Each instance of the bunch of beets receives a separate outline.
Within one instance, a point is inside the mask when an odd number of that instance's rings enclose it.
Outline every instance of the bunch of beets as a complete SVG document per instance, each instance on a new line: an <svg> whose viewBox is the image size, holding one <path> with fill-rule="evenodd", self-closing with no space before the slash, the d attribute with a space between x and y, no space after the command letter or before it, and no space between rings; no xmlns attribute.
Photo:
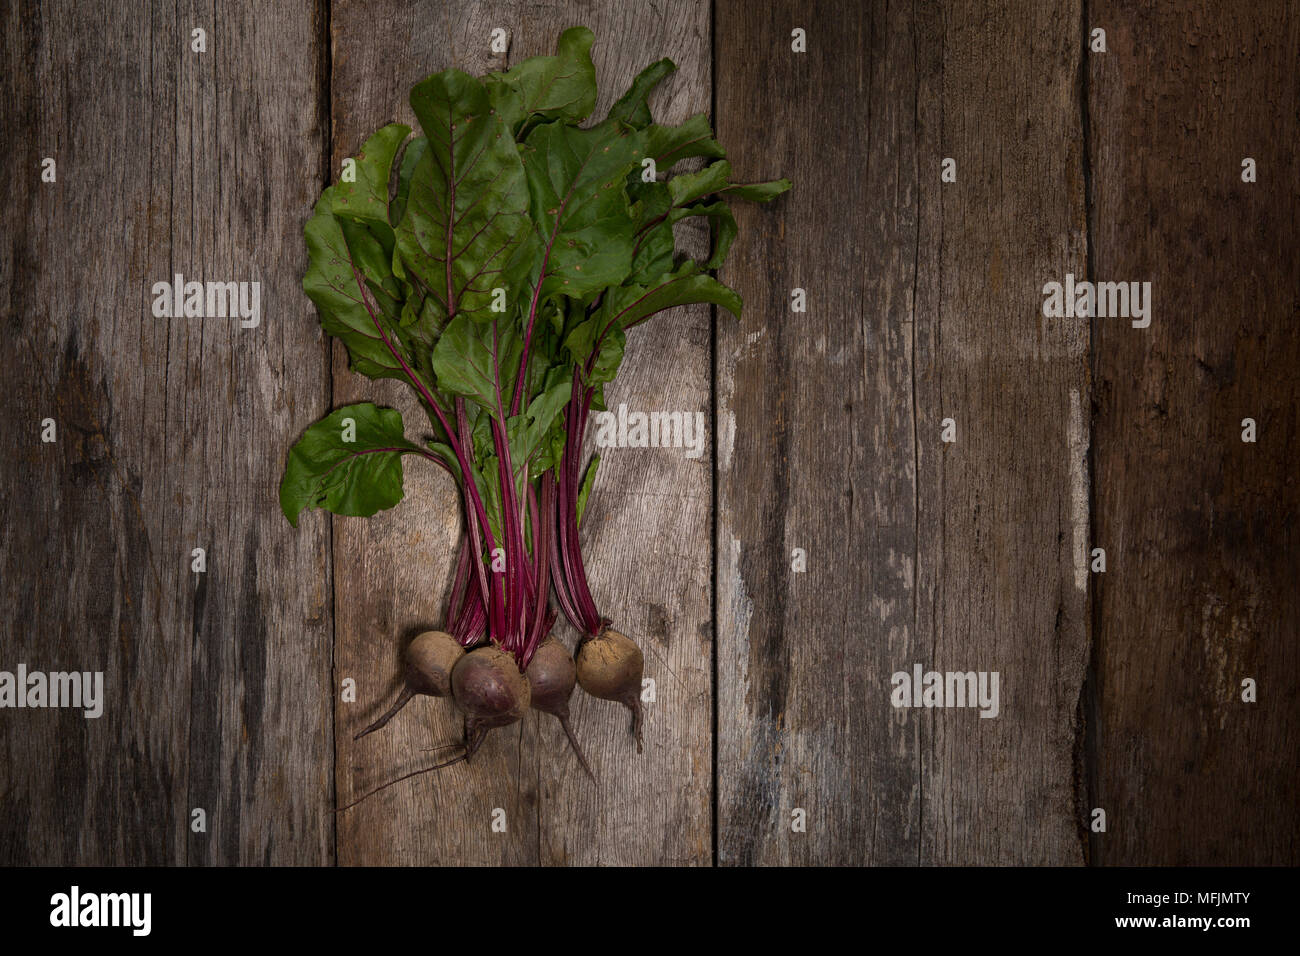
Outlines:
<svg viewBox="0 0 1300 956"><path fill-rule="evenodd" d="M590 593L578 531L599 458L583 466L583 440L590 411L604 409L604 389L620 367L627 330L664 310L691 303L712 303L740 315L739 296L713 278L737 232L727 198L768 201L789 188L788 181L737 185L704 114L673 127L653 123L646 97L676 66L665 58L644 70L603 121L583 128L597 95L589 29L564 31L556 55L529 59L507 71L476 78L452 68L415 85L409 98L423 135L397 123L378 129L320 198L304 230L311 258L303 289L318 307L323 328L346 345L353 371L372 378L397 378L416 390L433 434L422 442L407 438L400 412L365 402L341 407L307 429L290 451L280 490L281 508L295 527L303 510L321 507L337 515L368 516L397 504L403 496L402 457L416 455L448 471L460 489L465 518L445 629L420 634L406 650L406 687L392 708L358 736L377 730L416 694L450 697L466 719L463 753L422 773L472 756L489 730L519 721L529 707L558 717L583 768L590 770L569 726L568 705L575 682L591 695L627 706L640 750L642 653L631 639L611 629ZM674 225L687 217L705 217L712 226L711 256L703 263L675 257ZM550 597L580 634L574 656L550 635L557 616ZM704 156L702 168L667 177L676 162Z"/></svg>

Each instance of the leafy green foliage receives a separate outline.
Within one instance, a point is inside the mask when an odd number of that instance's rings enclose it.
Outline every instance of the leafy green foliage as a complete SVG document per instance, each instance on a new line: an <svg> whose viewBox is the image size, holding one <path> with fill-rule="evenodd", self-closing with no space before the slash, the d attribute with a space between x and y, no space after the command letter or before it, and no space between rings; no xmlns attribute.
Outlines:
<svg viewBox="0 0 1300 956"><path fill-rule="evenodd" d="M647 67L635 78L631 87L615 104L609 112L609 119L625 123L636 129L643 129L652 123L652 117L646 101L656 86L677 69L672 60L664 58Z"/></svg>
<svg viewBox="0 0 1300 956"><path fill-rule="evenodd" d="M578 298L619 283L630 269L634 242L631 211L624 186L625 176L642 158L641 135L618 123L607 122L587 131L561 124L542 125L526 140L523 155L530 196L530 211L536 232L536 247L542 251L530 278L534 287L540 282L542 296L565 295Z"/></svg>
<svg viewBox="0 0 1300 956"><path fill-rule="evenodd" d="M528 195L518 151L502 117L491 108L487 90L480 81L455 69L426 78L411 91L411 104L430 144L414 167L403 217L397 227L398 254L448 318L463 314L479 319L489 318L495 288L509 289L512 277L509 269L518 247L528 235Z"/></svg>
<svg viewBox="0 0 1300 956"><path fill-rule="evenodd" d="M586 508L586 503L593 485L600 460L600 455L593 455L589 463L581 483L576 504L576 520L580 524Z"/></svg>
<svg viewBox="0 0 1300 956"><path fill-rule="evenodd" d="M496 540L522 526L521 541L534 540L528 517L530 483L559 468L566 449L566 410L575 402L598 409L623 360L626 331L660 312L690 303L709 303L739 315L741 299L709 273L721 266L738 231L727 200L769 201L789 188L789 181L733 184L731 166L703 114L677 125L655 124L648 98L677 68L667 58L645 67L603 120L582 129L597 100L591 31L577 26L561 34L555 55L535 57L479 79L452 68L428 77L412 88L410 101L421 131L394 123L378 130L355 156L354 177L326 188L305 227L310 262L303 288L318 308L323 329L345 343L353 370L368 377L403 379L417 391L432 433L417 443L405 437L399 412L364 403L339 409L310 428L291 449L281 489L281 508L294 525L305 509L322 508L341 515L370 515L402 499L402 455L418 453L445 466L464 492L466 509ZM673 226L692 216L707 220L715 237L710 257L702 264L676 257ZM581 515L597 473L595 458L571 493ZM343 418L354 420L355 442L342 441ZM653 159L657 177L644 182L646 158ZM697 161L673 175L679 161Z"/></svg>
<svg viewBox="0 0 1300 956"><path fill-rule="evenodd" d="M512 425L518 422L519 428L511 428L510 435L512 460L518 470L527 465L530 478L535 477L556 464L556 455L547 440L571 394L571 381L563 368L552 369L545 386L530 404L524 414L512 419Z"/></svg>
<svg viewBox="0 0 1300 956"><path fill-rule="evenodd" d="M342 180L326 191L331 196L332 210L337 217L349 217L362 222L389 228L379 234L391 236L391 224L389 220L389 185L393 163L398 150L412 130L403 124L391 124L380 129L368 140L355 160L355 177L352 181ZM387 245L391 248L391 238Z"/></svg>
<svg viewBox="0 0 1300 956"><path fill-rule="evenodd" d="M282 509L292 525L297 526L300 513L305 509L324 508L338 515L367 516L396 505L403 497L402 455L422 452L421 448L405 440L401 412L369 403L360 403L339 408L307 429L290 451L279 494Z"/></svg>
<svg viewBox="0 0 1300 956"><path fill-rule="evenodd" d="M513 323L503 322L478 323L461 314L449 324L433 352L432 363L440 388L457 395L471 399L488 415L498 418L498 369L511 370L517 368L522 347L518 332ZM508 393L501 395L501 405L508 407L509 397Z"/></svg>
<svg viewBox="0 0 1300 956"><path fill-rule="evenodd" d="M586 27L574 27L563 32L559 38L556 55L532 57L503 73L490 74L486 79L494 107L515 137L540 121L556 120L575 125L586 118L594 107L597 94L595 72L589 53L595 37Z"/></svg>
<svg viewBox="0 0 1300 956"><path fill-rule="evenodd" d="M649 284L621 286L606 297L595 316L595 329L617 328L625 330L666 309L686 304L707 303L719 305L739 317L742 304L739 295L728 287L700 271L696 264L687 260L676 271L659 276Z"/></svg>

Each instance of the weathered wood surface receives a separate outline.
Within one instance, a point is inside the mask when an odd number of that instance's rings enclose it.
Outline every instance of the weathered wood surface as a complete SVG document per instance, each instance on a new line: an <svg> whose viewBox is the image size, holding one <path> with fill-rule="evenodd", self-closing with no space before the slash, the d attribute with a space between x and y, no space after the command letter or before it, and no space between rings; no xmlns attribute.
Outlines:
<svg viewBox="0 0 1300 956"><path fill-rule="evenodd" d="M1094 858L1102 864L1296 864L1296 795L1300 774L1300 549L1295 538L1300 492L1296 479L1300 401L1300 265L1297 143L1300 139L1300 10L1280 0L1237 7L1170 2L1138 11L1123 3L1089 3L1092 22L1107 29L1109 53L1091 58L1090 99L1096 273L1102 279L1152 280L1154 305L1150 328L1136 330L1121 320L1096 320L1096 536L1110 557L1096 605L1097 728L1095 804L1107 810L1109 830L1092 838ZM1257 161L1258 182L1242 182L1242 159ZM1258 684L1258 703L1242 703L1242 680ZM1241 441L1245 417L1257 422L1257 443Z"/></svg>
<svg viewBox="0 0 1300 956"><path fill-rule="evenodd" d="M923 113L921 262L916 305L916 423L920 472L917 610L923 655L939 671L999 671L1001 713L993 720L960 709L921 712L921 862L944 864L1067 864L1083 862L1075 782L1075 754L1083 732L1078 713L1087 660L1087 572L1088 323L1042 317L1042 285L1086 266L1083 161L1079 98L1079 3L1017 1L983 8L951 3L920 35L940 35L943 44L921 89L935 96ZM957 183L937 183L937 157L957 159ZM943 417L956 421L957 442L945 445L936 440Z"/></svg>
<svg viewBox="0 0 1300 956"><path fill-rule="evenodd" d="M0 125L12 163L0 271L6 329L0 496L0 669L105 670L106 714L92 721L71 710L0 710L0 863L664 864L1295 863L1300 679L1297 514L1297 140L1300 13L1281 0L1237 8L1178 2L1138 10L1106 0L895 5L716 0L407 3L346 0L88 15L69 3L9 5L2 16ZM442 619L459 520L453 485L440 471L408 466L404 504L367 521L312 514L291 530L274 494L289 443L328 408L367 397L420 416L400 387L351 376L302 292L302 225L320 189L378 125L412 118L405 97L415 80L451 65L479 74L543 52L572 24L592 27L603 111L641 66L666 54L680 65L652 102L668 121L711 110L740 180L789 175L796 189L773 207L737 207L741 233L723 277L746 297L743 320L685 309L634 332L612 405L707 413L717 460L652 449L607 452L584 528L597 602L643 646L659 699L647 707L646 754L637 757L619 707L575 694L575 727L602 781L588 784L550 717L492 734L475 764L405 782L335 819L332 806L430 761L462 731L446 702L418 699L384 732L355 743L351 736L392 699L404 641ZM1075 277L1154 282L1153 323L1042 319L1042 285ZM928 669L999 671L1001 715L890 707L890 676L918 662ZM188 278L262 282L262 324L152 317L150 287L180 271ZM1092 26L1107 29L1107 53L1084 53ZM1106 574L1085 571L1090 547L1107 548ZM1086 831L1092 807L1108 811L1107 833ZM207 548L208 572L189 571L191 548ZM42 157L58 160L58 183L40 182ZM208 53L189 52L193 27L207 29ZM1259 682L1259 703L1239 702L1245 677ZM207 810L208 833L190 832L191 808ZM488 49L496 27L512 37L506 55ZM56 419L60 441L40 443L43 418ZM794 27L808 31L808 53L790 52ZM807 290L808 312L790 312L792 288ZM1240 181L1245 156L1258 161L1259 182ZM338 700L346 677L358 681L358 703ZM957 160L957 182L939 181L943 157ZM793 809L808 811L807 833L790 832ZM955 419L957 443L940 442L942 419ZM1245 417L1257 421L1258 442L1240 442Z"/></svg>
<svg viewBox="0 0 1300 956"><path fill-rule="evenodd" d="M582 774L553 718L531 715L518 727L492 733L474 762L400 784L343 815L338 825L340 863L533 863L630 864L648 861L707 864L712 860L710 459L686 460L680 450L610 450L605 453L583 532L595 596L605 613L641 643L659 700L647 706L646 753L637 756L622 708L575 693L573 725L601 782L598 791ZM653 100L656 116L676 123L710 106L709 5L674 1L651 11L623 4L452 3L443 7L337 2L333 5L333 170L380 124L396 119L416 126L405 97L422 76L453 66L475 74L508 67L528 56L551 53L562 29L579 23L593 29L601 116L643 66L666 55L680 67ZM361 700L337 709L338 787L341 800L434 761L420 749L461 739L461 726L448 702L418 699L384 731L355 743L350 738L396 694L400 651L411 635L441 622L460 523L455 488L443 474L412 467L407 470L407 500L394 510L367 520L334 519L336 677L356 677ZM710 418L709 311L681 310L658 324L646 348L647 328L632 336L623 372L608 398L637 409L701 410ZM423 416L401 385L372 383L349 374L341 347L335 355L335 405L368 397L401 408L412 429ZM507 55L492 55L488 44L496 27L511 37ZM505 810L507 832L492 832L492 811ZM572 647L574 631L562 623L555 633Z"/></svg>
<svg viewBox="0 0 1300 956"><path fill-rule="evenodd" d="M7 863L326 863L332 861L330 692L330 574L325 527L289 533L274 494L287 441L326 404L326 352L299 283L305 260L300 230L324 166L318 117L321 26L311 4L271 9L246 2L220 11L155 9L147 18L123 7L96 17L76 3L6 4L3 25L3 129L9 158L0 275L8 343L0 362L6 400L0 435L5 454L0 494L1 669L104 671L106 705L98 720L69 709L0 711L0 861ZM176 273L198 280L261 281L262 325L244 330L232 319L154 318L151 285ZM208 572L190 572L190 551L206 548ZM190 832L191 808L207 811L207 833ZM57 422L58 443L41 444L40 421ZM207 29L207 53L189 50L194 27ZM41 160L57 160L57 182L41 182Z"/></svg>
<svg viewBox="0 0 1300 956"><path fill-rule="evenodd" d="M723 272L747 299L745 321L718 325L719 860L723 863L1066 863L1081 859L1072 782L1075 715L1086 659L1086 580L1077 573L1086 525L1086 326L1050 326L1039 317L1041 283L1084 266L1082 163L1077 92L1078 10L1074 4L1017 3L977 12L959 5L918 12L788 3L770 17L754 17L743 3L721 2L717 19L718 128L742 180L788 174L796 188L777 211L745 211L734 259ZM1002 714L986 721L971 710L894 710L889 676L916 663L928 669L999 671ZM790 30L806 29L811 54L792 54ZM957 183L940 184L940 159L957 159ZM790 312L794 287L808 291L807 314ZM939 442L944 418L956 420L956 444ZM791 832L793 809L808 812L808 832ZM807 552L807 573L791 572L794 548ZM777 110L798 121L755 123Z"/></svg>

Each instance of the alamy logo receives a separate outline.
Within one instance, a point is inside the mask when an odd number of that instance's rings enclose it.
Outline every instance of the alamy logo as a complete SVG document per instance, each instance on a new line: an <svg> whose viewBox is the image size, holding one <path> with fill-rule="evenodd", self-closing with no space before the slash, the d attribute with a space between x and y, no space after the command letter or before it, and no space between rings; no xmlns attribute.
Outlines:
<svg viewBox="0 0 1300 956"><path fill-rule="evenodd" d="M81 893L78 886L73 885L68 893L56 893L51 898L50 925L56 927L130 927L134 936L148 936L151 931L151 893Z"/></svg>
<svg viewBox="0 0 1300 956"><path fill-rule="evenodd" d="M1043 316L1049 318L1123 317L1132 319L1131 325L1136 328L1148 328L1151 320L1151 282L1075 282L1073 273L1067 273L1064 284L1053 281L1046 283L1043 288L1045 298L1042 309Z"/></svg>
<svg viewBox="0 0 1300 956"><path fill-rule="evenodd" d="M999 695L1000 672L950 672L924 671L921 663L915 663L912 672L896 672L891 679L892 686L891 703L895 708L911 707L944 708L964 707L979 708L981 718L996 718L1000 710Z"/></svg>
<svg viewBox="0 0 1300 956"><path fill-rule="evenodd" d="M620 403L616 414L612 411L599 412L595 417L597 428L595 440L598 448L622 447L636 448L655 447L686 448L685 458L696 459L703 455L705 425L703 412L628 412L626 404Z"/></svg>
<svg viewBox="0 0 1300 956"><path fill-rule="evenodd" d="M103 714L103 694L104 676L102 672L54 672L28 671L25 664L19 664L16 673L0 670L0 708L83 708L85 718L98 718Z"/></svg>
<svg viewBox="0 0 1300 956"><path fill-rule="evenodd" d="M155 317L198 318L240 318L241 328L256 328L260 323L260 282L213 282L185 281L183 274L176 274L172 283L160 281L153 284L151 292L154 297L152 312Z"/></svg>

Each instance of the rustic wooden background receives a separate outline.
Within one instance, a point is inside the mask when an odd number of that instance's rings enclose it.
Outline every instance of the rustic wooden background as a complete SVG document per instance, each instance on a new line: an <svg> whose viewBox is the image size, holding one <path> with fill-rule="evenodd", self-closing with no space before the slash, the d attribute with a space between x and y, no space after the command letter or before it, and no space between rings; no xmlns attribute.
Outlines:
<svg viewBox="0 0 1300 956"><path fill-rule="evenodd" d="M598 864L1296 863L1300 706L1300 550L1296 527L1300 321L1300 10L1282 0L1245 5L1061 0L928 4L715 0L411 3L398 0L85 5L66 0L4 5L0 125L8 167L0 277L5 332L0 500L0 669L104 669L109 702L98 721L70 711L0 711L0 863ZM654 102L670 121L708 110L742 180L789 175L796 189L772 208L738 208L741 235L723 275L747 301L741 322L687 308L635 334L613 401L709 413L713 448L702 462L650 450L608 454L586 530L599 600L642 645L658 691L639 758L617 706L576 695L575 723L603 784L584 780L550 717L492 735L477 763L406 783L336 818L332 807L426 761L458 732L446 702L418 700L385 732L354 743L351 736L391 698L402 641L441 618L456 524L452 485L437 471L408 467L408 501L371 521L314 515L292 530L274 495L288 444L327 408L365 397L407 408L405 394L349 375L301 291L303 223L320 189L377 125L410 118L405 92L421 76L453 65L478 73L551 50L561 28L592 27L603 110L644 64L666 54L681 67ZM912 665L1002 673L1002 716L890 708L889 675ZM1154 283L1153 324L1043 320L1041 286L1064 275ZM263 325L151 317L149 286L174 275L262 282ZM1106 574L1086 572L1089 548L1106 548ZM191 548L207 548L208 572L189 572ZM60 441L41 444L39 421L55 418ZM508 54L488 50L495 27L510 33ZM1258 703L1239 701L1244 677L1259 682ZM208 52L189 52L192 28L207 30ZM940 183L942 158L957 160L958 182ZM807 290L808 312L790 313L792 288ZM345 677L358 681L359 703L339 701ZM792 809L808 810L808 832L790 832ZM193 807L208 811L207 833L190 832ZM807 30L808 53L790 52L793 28ZM1093 807L1107 810L1107 832L1088 830ZM1242 418L1258 422L1258 443L1240 441ZM57 183L39 181L45 156L57 159ZM1245 156L1258 161L1258 183L1241 182ZM958 422L957 444L938 441L947 417ZM1087 51L1095 27L1106 30L1106 53ZM490 831L492 809L506 810L507 833ZM806 550L808 571L791 573L792 549Z"/></svg>

